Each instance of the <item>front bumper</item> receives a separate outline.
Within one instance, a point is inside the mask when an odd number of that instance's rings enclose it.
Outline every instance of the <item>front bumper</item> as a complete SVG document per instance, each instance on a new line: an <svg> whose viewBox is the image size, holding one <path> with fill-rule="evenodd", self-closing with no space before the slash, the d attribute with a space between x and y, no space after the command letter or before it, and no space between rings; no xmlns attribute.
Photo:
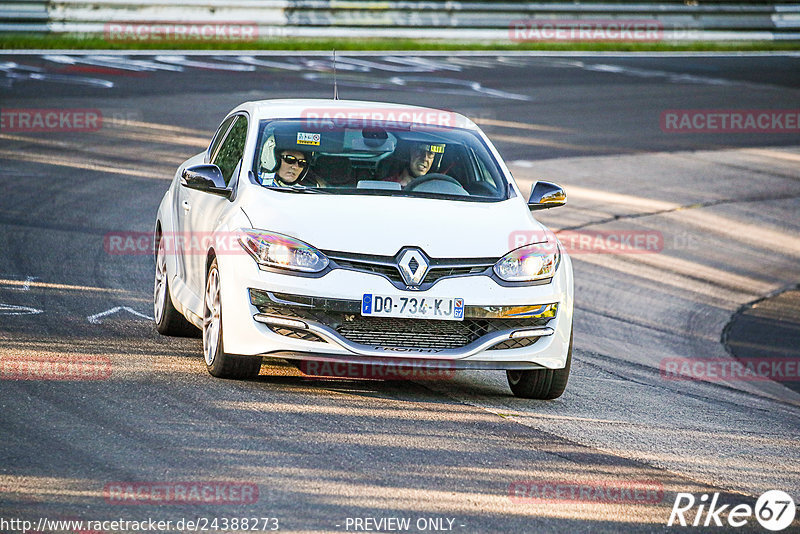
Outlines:
<svg viewBox="0 0 800 534"><path fill-rule="evenodd" d="M565 254L552 283L533 286L502 287L487 276L465 276L442 280L426 291L401 292L383 277L338 268L317 279L260 270L250 258L239 256L219 257L222 291L223 321L223 343L227 353L304 360L335 361L364 364L396 364L401 359L404 366L439 367L444 363L453 369L504 369L561 368L565 367L572 323L572 272L570 259ZM464 297L466 306L464 321L374 318L360 316L361 297L363 293L411 295L421 297Z"/></svg>

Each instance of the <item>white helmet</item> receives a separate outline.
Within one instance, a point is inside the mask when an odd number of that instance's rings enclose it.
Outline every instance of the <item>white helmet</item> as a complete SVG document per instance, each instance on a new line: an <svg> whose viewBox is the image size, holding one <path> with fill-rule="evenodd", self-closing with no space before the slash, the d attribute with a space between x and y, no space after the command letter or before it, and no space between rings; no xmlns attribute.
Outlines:
<svg viewBox="0 0 800 534"><path fill-rule="evenodd" d="M290 150L302 152L306 157L307 161L313 155L293 147L289 148L285 147L278 147L274 134L269 136L262 146L260 159L262 171L273 173L277 172L280 165L280 153L286 150ZM311 165L306 165L299 175L296 181L299 182L305 177Z"/></svg>

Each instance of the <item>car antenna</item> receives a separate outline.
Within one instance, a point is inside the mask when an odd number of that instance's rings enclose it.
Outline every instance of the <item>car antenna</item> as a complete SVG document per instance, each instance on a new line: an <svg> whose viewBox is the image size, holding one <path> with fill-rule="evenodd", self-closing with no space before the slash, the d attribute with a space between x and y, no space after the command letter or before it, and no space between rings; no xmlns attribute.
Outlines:
<svg viewBox="0 0 800 534"><path fill-rule="evenodd" d="M333 49L333 60L334 82L334 100L339 100L338 93L337 75L336 62L336 51L337 50Z"/></svg>

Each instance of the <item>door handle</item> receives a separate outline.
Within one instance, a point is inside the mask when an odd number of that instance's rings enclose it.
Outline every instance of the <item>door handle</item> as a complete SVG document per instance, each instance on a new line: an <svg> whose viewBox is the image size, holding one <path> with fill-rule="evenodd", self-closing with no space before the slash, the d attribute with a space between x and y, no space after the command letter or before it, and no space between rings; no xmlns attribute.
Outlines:
<svg viewBox="0 0 800 534"><path fill-rule="evenodd" d="M182 203L183 210L188 212L190 209L190 205L188 201L184 200Z"/></svg>

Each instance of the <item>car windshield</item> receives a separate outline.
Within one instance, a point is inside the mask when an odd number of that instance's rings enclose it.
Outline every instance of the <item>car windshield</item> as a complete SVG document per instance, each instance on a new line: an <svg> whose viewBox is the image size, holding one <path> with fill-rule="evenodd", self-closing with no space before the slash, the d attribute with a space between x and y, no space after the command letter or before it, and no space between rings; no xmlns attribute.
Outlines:
<svg viewBox="0 0 800 534"><path fill-rule="evenodd" d="M323 192L331 194L351 194L426 197L485 202L495 202L508 198L508 185L499 166L478 133L468 129L395 123L345 124L322 120L297 119L261 121L253 165L255 180L264 187L291 192Z"/></svg>

